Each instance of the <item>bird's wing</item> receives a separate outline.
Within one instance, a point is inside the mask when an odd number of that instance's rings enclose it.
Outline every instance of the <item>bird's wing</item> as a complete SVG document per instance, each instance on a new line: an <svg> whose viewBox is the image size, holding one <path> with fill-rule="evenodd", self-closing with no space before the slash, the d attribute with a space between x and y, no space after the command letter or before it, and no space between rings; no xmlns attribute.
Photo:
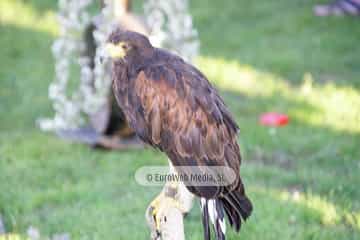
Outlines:
<svg viewBox="0 0 360 240"><path fill-rule="evenodd" d="M240 153L236 138L238 128L223 102L215 90L201 73L193 67L184 63L166 63L157 65L148 66L141 71L133 82L133 91L129 97L129 104L135 107L131 121L135 122L133 126L140 137L145 141L167 153L174 166L226 166L232 168L239 179ZM206 197L213 197L219 195L222 187L203 188L199 187L189 188L194 194Z"/></svg>

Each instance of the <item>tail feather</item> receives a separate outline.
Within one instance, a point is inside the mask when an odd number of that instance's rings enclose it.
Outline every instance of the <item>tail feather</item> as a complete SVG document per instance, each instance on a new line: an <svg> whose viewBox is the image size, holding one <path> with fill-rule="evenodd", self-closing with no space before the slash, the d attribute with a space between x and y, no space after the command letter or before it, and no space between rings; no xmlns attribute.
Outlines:
<svg viewBox="0 0 360 240"><path fill-rule="evenodd" d="M214 232L215 232L216 240L225 240L226 227L225 220L224 209L222 203L217 199L209 199L201 198L202 221L203 222L204 232L204 239L207 240L211 240L211 234L209 220L210 220L213 226Z"/></svg>
<svg viewBox="0 0 360 240"><path fill-rule="evenodd" d="M231 226L238 232L240 231L241 223L241 216L238 211L236 211L234 207L228 202L230 201L222 201L225 211L226 214L228 218L230 226Z"/></svg>
<svg viewBox="0 0 360 240"><path fill-rule="evenodd" d="M210 222L209 219L210 219L214 229L217 240L225 240L225 235L226 229L225 222L225 218L224 211L227 216L230 224L238 233L240 231L242 222L247 220L247 218L251 215L253 207L251 202L245 194L243 187L240 183L239 186L232 191L225 194L221 197L215 199L211 199L201 198L201 202L202 218L204 229L204 240L211 240Z"/></svg>
<svg viewBox="0 0 360 240"><path fill-rule="evenodd" d="M235 192L231 192L228 196L224 197L233 205L234 205L235 209L240 212L240 214L243 220L245 220L250 216L252 209L252 205L249 199L245 195L241 195Z"/></svg>
<svg viewBox="0 0 360 240"><path fill-rule="evenodd" d="M225 218L224 213L224 208L221 202L217 199L212 201L214 201L214 202L216 214L216 218L215 218L213 223L217 240L225 240L226 228Z"/></svg>
<svg viewBox="0 0 360 240"><path fill-rule="evenodd" d="M204 232L204 240L211 240L209 220L209 213L207 200L205 198L201 198L200 203L201 206L202 220Z"/></svg>
<svg viewBox="0 0 360 240"><path fill-rule="evenodd" d="M230 225L238 232L240 230L242 221L246 221L249 216L251 215L252 209L253 208L251 202L241 189L240 187L234 190L234 191L227 193L224 197L220 198L224 207L226 213L229 220Z"/></svg>

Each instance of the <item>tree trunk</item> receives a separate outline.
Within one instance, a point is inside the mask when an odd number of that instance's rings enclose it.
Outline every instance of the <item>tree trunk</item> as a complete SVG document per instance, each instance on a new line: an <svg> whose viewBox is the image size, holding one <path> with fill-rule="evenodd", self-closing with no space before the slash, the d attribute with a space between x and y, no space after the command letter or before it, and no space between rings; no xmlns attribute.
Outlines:
<svg viewBox="0 0 360 240"><path fill-rule="evenodd" d="M125 11L126 12L130 12L132 9L132 4L131 0L113 0L118 2L117 4L123 5L122 6ZM105 4L104 0L101 0L100 2L102 9L105 5Z"/></svg>

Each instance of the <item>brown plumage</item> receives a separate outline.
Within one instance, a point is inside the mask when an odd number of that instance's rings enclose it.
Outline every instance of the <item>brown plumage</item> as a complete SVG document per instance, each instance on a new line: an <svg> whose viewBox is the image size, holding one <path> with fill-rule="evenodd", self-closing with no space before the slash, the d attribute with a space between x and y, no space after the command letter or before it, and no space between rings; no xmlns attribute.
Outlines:
<svg viewBox="0 0 360 240"><path fill-rule="evenodd" d="M220 201L229 219L231 225L239 232L242 220L246 220L253 209L250 200L246 197L239 170L241 159L237 138L238 126L217 92L202 73L194 67L184 61L179 57L164 50L153 47L145 36L133 32L116 30L109 38L110 49L113 53L113 89L118 103L123 110L130 125L144 142L166 153L174 166L216 166L228 166L236 172L236 181L225 187L213 185L204 187L196 186L186 186L193 194L206 199L215 199Z"/></svg>

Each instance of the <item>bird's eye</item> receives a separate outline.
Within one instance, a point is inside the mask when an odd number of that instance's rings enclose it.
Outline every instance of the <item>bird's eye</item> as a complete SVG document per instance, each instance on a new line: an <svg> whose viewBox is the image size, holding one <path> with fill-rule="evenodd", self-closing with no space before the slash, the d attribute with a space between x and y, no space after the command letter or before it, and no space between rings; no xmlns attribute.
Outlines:
<svg viewBox="0 0 360 240"><path fill-rule="evenodd" d="M125 45L122 45L123 50L127 50L129 48L128 45L124 44Z"/></svg>

